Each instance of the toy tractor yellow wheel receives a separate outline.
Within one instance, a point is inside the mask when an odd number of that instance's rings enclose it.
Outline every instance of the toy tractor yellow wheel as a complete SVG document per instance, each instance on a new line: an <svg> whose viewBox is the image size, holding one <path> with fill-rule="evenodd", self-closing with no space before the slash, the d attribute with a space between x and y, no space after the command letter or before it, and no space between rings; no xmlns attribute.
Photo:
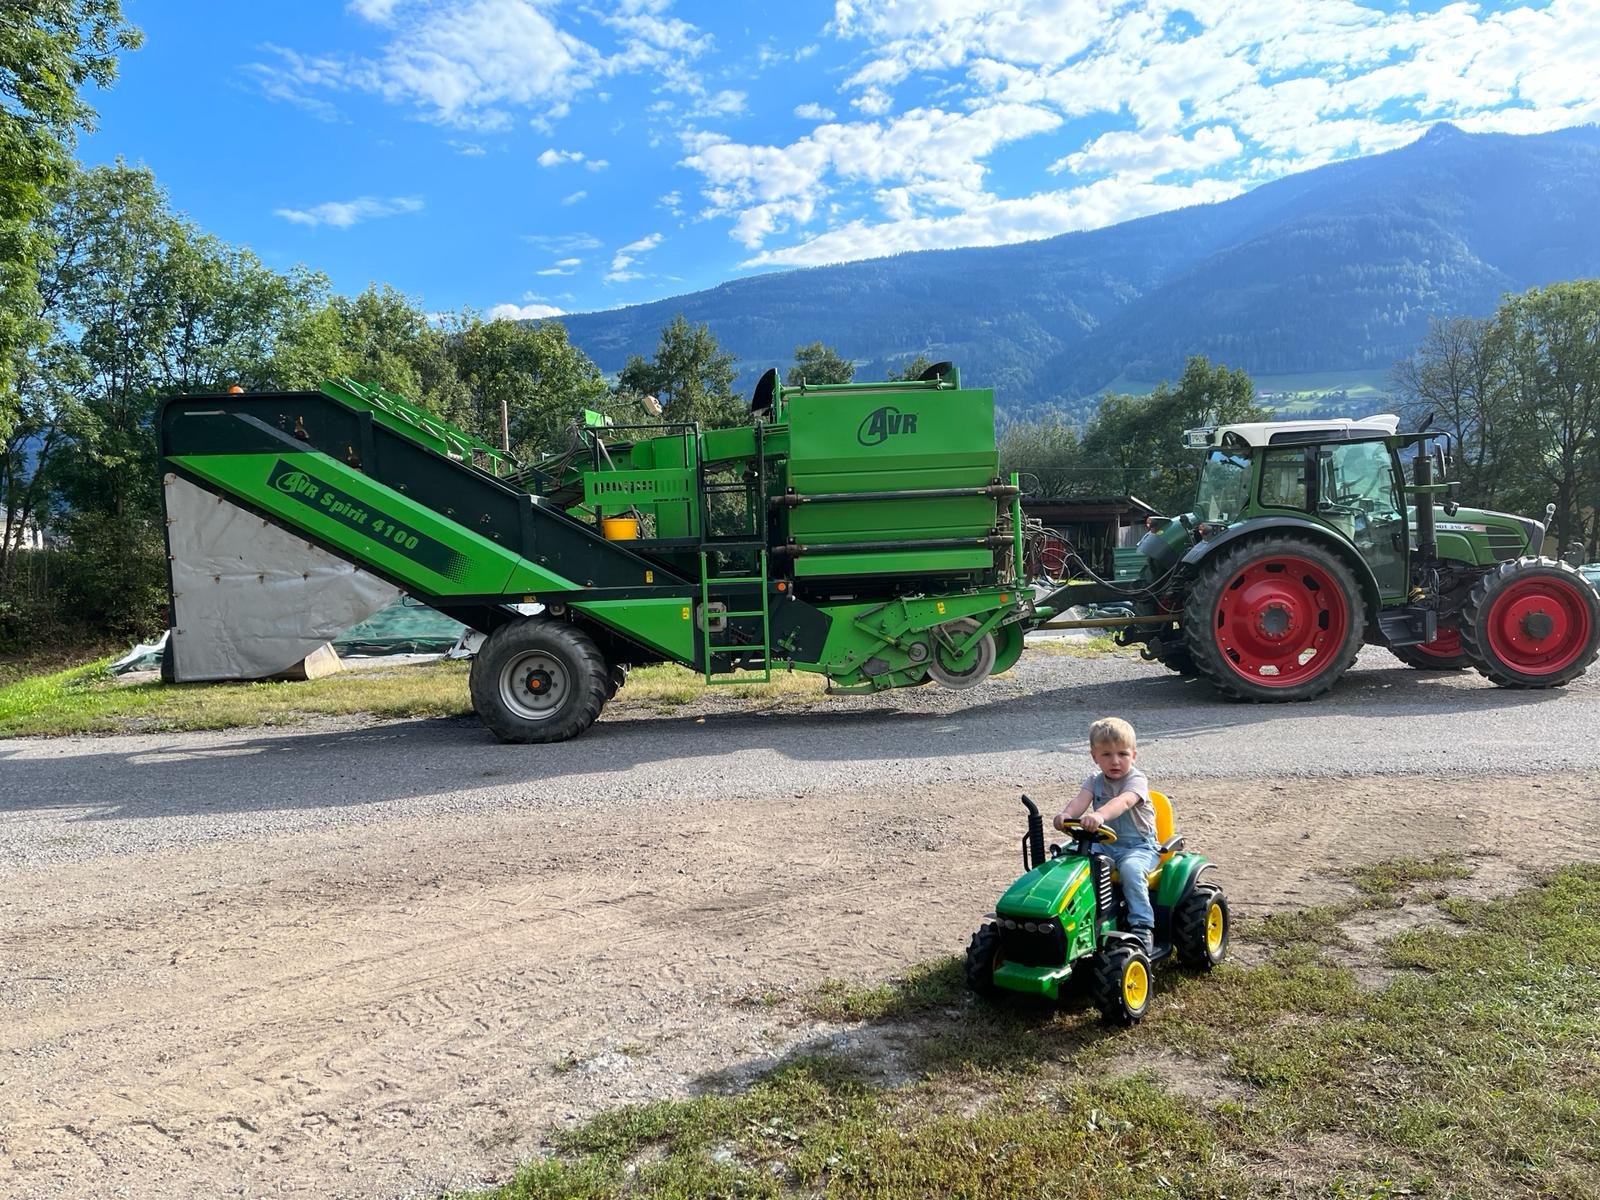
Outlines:
<svg viewBox="0 0 1600 1200"><path fill-rule="evenodd" d="M1219 888L1207 885L1197 886L1180 904L1173 917L1174 943L1178 959L1185 966L1200 970L1209 970L1223 960L1226 955L1231 929L1229 909L1226 898Z"/></svg>
<svg viewBox="0 0 1600 1200"><path fill-rule="evenodd" d="M1106 1023L1130 1027L1141 1020L1148 1009L1152 990L1149 960L1141 950L1124 943L1104 947L1095 960L1092 978L1093 1000Z"/></svg>
<svg viewBox="0 0 1600 1200"><path fill-rule="evenodd" d="M998 990L994 982L994 972L1002 964L1000 928L996 923L989 923L977 930L970 941L966 956L965 975L966 984L972 991L985 996L994 996Z"/></svg>

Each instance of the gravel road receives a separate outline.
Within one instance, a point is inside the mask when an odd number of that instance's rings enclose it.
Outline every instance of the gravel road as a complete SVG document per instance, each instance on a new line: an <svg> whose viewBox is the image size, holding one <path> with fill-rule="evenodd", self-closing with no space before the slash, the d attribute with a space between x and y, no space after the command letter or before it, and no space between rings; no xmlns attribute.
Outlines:
<svg viewBox="0 0 1600 1200"><path fill-rule="evenodd" d="M1500 691L1473 675L1421 675L1372 650L1328 698L1303 706L1236 706L1138 659L1027 655L1011 675L959 696L928 688L778 711L713 699L669 716L616 706L581 740L550 747L500 747L472 720L320 725L284 730L0 742L0 1194L9 1200L191 1196L413 1197L504 1176L560 1126L605 1107L725 1085L836 1032L750 998L807 989L829 976L871 980L957 950L1015 870L1022 789L1051 801L1088 770L1084 728L1098 714L1127 714L1141 730L1141 765L1177 802L1180 829L1219 865L1240 915L1337 897L1337 870L1361 853L1467 852L1480 888L1509 887L1529 865L1600 855L1590 824L1600 786L1600 675L1548 694Z"/></svg>

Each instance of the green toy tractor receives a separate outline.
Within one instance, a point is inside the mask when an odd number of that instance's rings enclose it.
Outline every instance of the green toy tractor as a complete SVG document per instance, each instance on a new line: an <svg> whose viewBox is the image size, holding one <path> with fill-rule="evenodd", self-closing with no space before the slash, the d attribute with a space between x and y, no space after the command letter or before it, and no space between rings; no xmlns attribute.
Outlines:
<svg viewBox="0 0 1600 1200"><path fill-rule="evenodd" d="M1103 827L1091 833L1075 821L1067 824L1074 845L1045 847L1042 816L1028 795L1021 798L1029 813L1023 844L1024 873L996 903L994 918L973 935L967 953L965 974L968 986L983 996L1011 992L1059 1000L1069 978L1084 986L1106 1022L1125 1026L1137 1023L1147 1012L1152 991L1151 964L1171 958L1192 969L1209 970L1225 958L1230 932L1229 907L1221 887L1207 875L1214 868L1202 855L1184 851L1185 838L1173 832L1171 806L1164 794L1152 792L1162 859L1151 877L1150 894L1155 913L1154 950L1147 953L1139 937L1127 930L1123 900L1114 864L1106 855L1092 853L1094 845L1115 840L1115 833Z"/></svg>

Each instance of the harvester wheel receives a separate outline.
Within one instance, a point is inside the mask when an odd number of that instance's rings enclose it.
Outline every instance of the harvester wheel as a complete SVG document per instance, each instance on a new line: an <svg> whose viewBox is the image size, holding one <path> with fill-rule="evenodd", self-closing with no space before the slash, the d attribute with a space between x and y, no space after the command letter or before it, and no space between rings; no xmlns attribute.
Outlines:
<svg viewBox="0 0 1600 1200"><path fill-rule="evenodd" d="M1479 672L1501 687L1539 689L1560 686L1583 674L1600 652L1600 593L1574 568L1562 561L1529 557L1503 563L1481 578L1468 595L1459 623L1463 649Z"/></svg>
<svg viewBox="0 0 1600 1200"><path fill-rule="evenodd" d="M535 616L501 626L482 644L468 680L474 708L485 725L503 742L542 743L565 741L583 732L596 720L608 697L610 670L594 642L577 627L559 620Z"/></svg>
<svg viewBox="0 0 1600 1200"><path fill-rule="evenodd" d="M1309 700L1331 688L1353 662L1362 644L1367 625L1365 600L1353 572L1337 553L1311 540L1290 535L1263 536L1220 551L1203 563L1185 602L1183 631L1195 668L1221 692L1234 699L1262 702Z"/></svg>
<svg viewBox="0 0 1600 1200"><path fill-rule="evenodd" d="M613 698L620 689L626 684L628 672L626 667L621 665L614 665L609 668L606 687L606 697L608 701Z"/></svg>
<svg viewBox="0 0 1600 1200"><path fill-rule="evenodd" d="M1141 1020L1148 1010L1151 991L1151 972L1148 958L1142 951L1124 943L1116 943L1102 948L1093 961L1091 988L1093 1001L1107 1024L1130 1026Z"/></svg>
<svg viewBox="0 0 1600 1200"><path fill-rule="evenodd" d="M968 654L965 660L958 659L946 644L946 639L957 643L965 641L978 627L978 622L971 618L961 618L947 623L937 629L933 641L933 651L929 659L927 674L932 680L948 690L966 690L984 681L990 674L996 662L997 649L993 632L986 633Z"/></svg>
<svg viewBox="0 0 1600 1200"><path fill-rule="evenodd" d="M996 923L988 923L978 929L973 935L967 951L965 969L965 981L969 989L981 995L990 996L997 994L998 989L994 982L995 969L1002 963L1000 929Z"/></svg>
<svg viewBox="0 0 1600 1200"><path fill-rule="evenodd" d="M1229 908L1222 890L1209 884L1196 887L1180 904L1173 916L1174 946L1179 962L1193 969L1208 970L1220 963L1226 955L1231 928Z"/></svg>
<svg viewBox="0 0 1600 1200"><path fill-rule="evenodd" d="M1390 647L1391 652L1402 662L1416 669L1438 671L1462 670L1472 666L1472 661L1463 648L1459 632L1452 628L1440 630L1433 641L1422 644Z"/></svg>

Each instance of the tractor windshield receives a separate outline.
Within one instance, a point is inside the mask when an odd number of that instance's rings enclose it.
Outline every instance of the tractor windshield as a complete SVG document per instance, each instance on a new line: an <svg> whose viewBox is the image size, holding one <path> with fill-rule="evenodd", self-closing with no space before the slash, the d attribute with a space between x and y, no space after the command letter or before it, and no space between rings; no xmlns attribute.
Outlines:
<svg viewBox="0 0 1600 1200"><path fill-rule="evenodd" d="M1209 453L1202 470L1195 506L1196 515L1203 521L1222 522L1230 520L1239 515L1246 505L1249 497L1250 463L1249 451L1235 452L1213 449Z"/></svg>

